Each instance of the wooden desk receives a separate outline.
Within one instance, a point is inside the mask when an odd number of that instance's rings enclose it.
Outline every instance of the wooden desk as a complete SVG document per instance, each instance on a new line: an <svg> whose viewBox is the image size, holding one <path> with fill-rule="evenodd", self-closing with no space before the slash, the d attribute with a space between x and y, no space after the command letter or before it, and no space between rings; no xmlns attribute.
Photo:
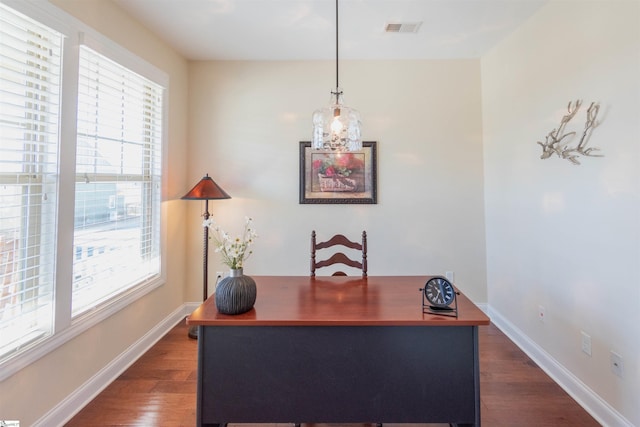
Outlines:
<svg viewBox="0 0 640 427"><path fill-rule="evenodd" d="M420 290L431 276L335 277L251 276L257 281L258 295L254 309L237 317L217 313L214 301L211 297L187 318L188 325L199 325L198 356L197 426L217 426L224 423L449 423L461 426L480 426L480 394L477 326L489 324L489 318L462 294L458 296L459 318L423 314Z"/></svg>

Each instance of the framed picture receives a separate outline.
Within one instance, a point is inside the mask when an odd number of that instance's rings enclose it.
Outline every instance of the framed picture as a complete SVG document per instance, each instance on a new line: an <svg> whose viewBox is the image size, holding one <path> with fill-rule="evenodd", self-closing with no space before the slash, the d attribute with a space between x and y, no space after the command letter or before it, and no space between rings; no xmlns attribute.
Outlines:
<svg viewBox="0 0 640 427"><path fill-rule="evenodd" d="M355 152L340 152L320 150L312 150L310 141L302 141L300 145L299 204L377 204L377 163L376 142L363 142L363 150Z"/></svg>

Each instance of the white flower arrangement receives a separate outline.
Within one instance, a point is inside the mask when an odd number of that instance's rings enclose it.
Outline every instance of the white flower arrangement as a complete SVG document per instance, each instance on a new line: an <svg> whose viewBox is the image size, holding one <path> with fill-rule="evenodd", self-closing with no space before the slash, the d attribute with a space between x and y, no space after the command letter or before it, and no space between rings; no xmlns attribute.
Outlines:
<svg viewBox="0 0 640 427"><path fill-rule="evenodd" d="M215 243L216 248L215 251L221 254L223 263L232 269L238 269L243 268L244 261L253 253L250 247L254 244L255 240L258 236L255 230L251 227L252 219L249 217L245 217L245 223L242 235L232 239L229 234L220 228L211 218L204 221L203 226L208 227L211 232L210 237Z"/></svg>

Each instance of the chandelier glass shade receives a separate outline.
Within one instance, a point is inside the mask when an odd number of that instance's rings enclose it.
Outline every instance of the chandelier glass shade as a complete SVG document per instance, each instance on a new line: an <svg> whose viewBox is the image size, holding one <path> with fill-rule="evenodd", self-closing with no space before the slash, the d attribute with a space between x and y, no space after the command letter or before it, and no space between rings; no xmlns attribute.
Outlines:
<svg viewBox="0 0 640 427"><path fill-rule="evenodd" d="M346 151L362 151L361 124L360 115L358 111L344 105L342 91L339 87L336 90L331 92L331 100L329 106L316 110L313 114L313 131L312 148L319 150Z"/></svg>
<svg viewBox="0 0 640 427"><path fill-rule="evenodd" d="M313 128L311 148L316 150L347 151L362 151L361 123L359 111L352 108L345 106L343 102L343 94L342 90L339 86L338 27L338 0L336 0L336 86L335 90L331 92L331 99L328 106L317 110L313 113L312 120Z"/></svg>

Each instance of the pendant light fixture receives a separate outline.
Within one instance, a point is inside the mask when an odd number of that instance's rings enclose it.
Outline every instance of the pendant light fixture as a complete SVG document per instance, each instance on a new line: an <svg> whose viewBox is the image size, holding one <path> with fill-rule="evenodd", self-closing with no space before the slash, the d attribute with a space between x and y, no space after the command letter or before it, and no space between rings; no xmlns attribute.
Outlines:
<svg viewBox="0 0 640 427"><path fill-rule="evenodd" d="M346 151L357 151L362 150L361 125L360 116L358 111L348 107L343 104L343 92L339 85L338 36L338 0L336 0L336 87L334 91L331 91L331 100L329 106L315 111L313 114L313 133L311 145L313 149L320 150L329 150L341 152Z"/></svg>

